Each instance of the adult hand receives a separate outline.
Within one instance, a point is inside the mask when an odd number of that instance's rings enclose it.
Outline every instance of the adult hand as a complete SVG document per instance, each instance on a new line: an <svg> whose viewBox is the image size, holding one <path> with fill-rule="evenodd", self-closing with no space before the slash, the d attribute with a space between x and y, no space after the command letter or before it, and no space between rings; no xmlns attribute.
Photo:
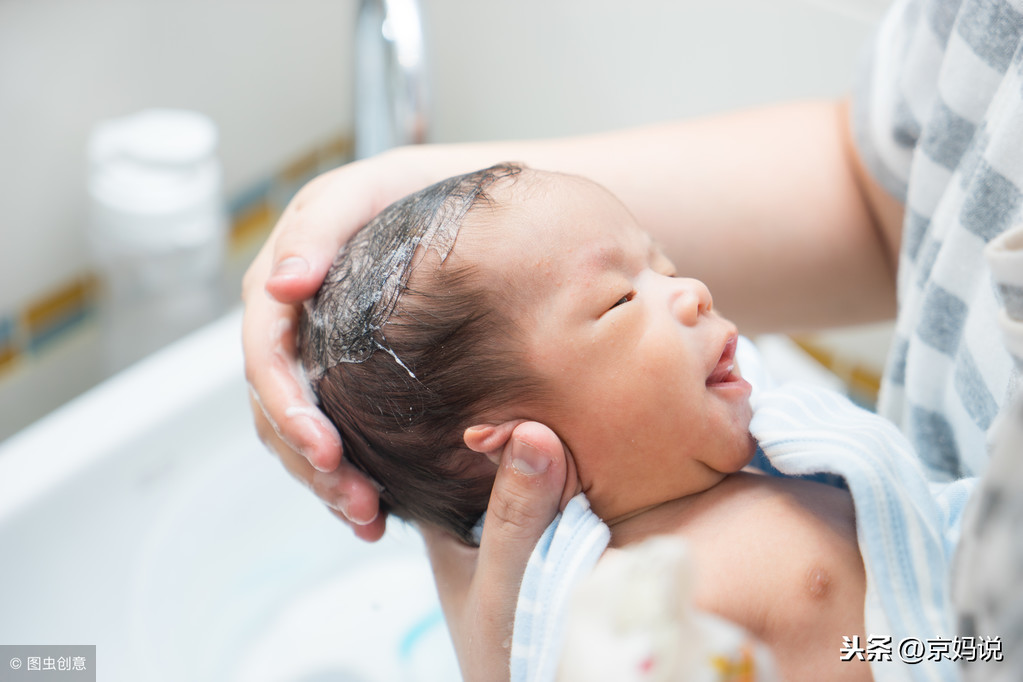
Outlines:
<svg viewBox="0 0 1023 682"><path fill-rule="evenodd" d="M312 489L335 513L353 525L356 535L366 540L376 540L384 533L385 519L378 514L379 494L373 483L343 460L342 444L337 431L317 407L299 367L296 351L296 332L301 302L316 293L340 246L386 205L428 183L430 179L417 172L415 165L399 162L392 153L350 164L321 175L301 189L292 200L244 277L242 296L245 307L243 322L243 344L246 377L251 391L254 420L261 439L280 459L289 472Z"/></svg>
<svg viewBox="0 0 1023 682"><path fill-rule="evenodd" d="M432 528L423 528L439 594L465 682L489 682L509 679L510 649L517 597L528 558L545 529L578 489L572 461L557 436L547 427L535 422L525 422L517 425L496 453L501 458L479 549L470 548L443 531Z"/></svg>

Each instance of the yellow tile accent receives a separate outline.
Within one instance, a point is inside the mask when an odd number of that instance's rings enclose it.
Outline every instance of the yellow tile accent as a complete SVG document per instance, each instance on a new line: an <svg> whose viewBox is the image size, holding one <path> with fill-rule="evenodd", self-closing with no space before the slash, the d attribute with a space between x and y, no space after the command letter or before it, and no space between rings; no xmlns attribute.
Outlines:
<svg viewBox="0 0 1023 682"><path fill-rule="evenodd" d="M14 368L21 355L13 346L6 346L0 349L0 377L8 371Z"/></svg>
<svg viewBox="0 0 1023 682"><path fill-rule="evenodd" d="M876 402L879 393L881 382L881 376L876 370L848 360L805 337L799 336L789 337L806 353L837 376L845 383L851 393L870 402Z"/></svg>
<svg viewBox="0 0 1023 682"><path fill-rule="evenodd" d="M229 238L230 242L229 249L236 250L242 248L254 241L263 241L272 229L278 216L277 212L271 205L268 200L264 197L241 212L235 217L231 226Z"/></svg>
<svg viewBox="0 0 1023 682"><path fill-rule="evenodd" d="M879 393L881 384L881 376L875 371L866 369L859 366L855 366L850 369L849 376L847 381L850 386L850 389L862 395L866 395L871 396L875 401Z"/></svg>
<svg viewBox="0 0 1023 682"><path fill-rule="evenodd" d="M266 239L277 220L281 210L277 205L281 192L293 192L295 183L304 182L324 169L345 163L352 157L353 141L350 134L338 134L296 158L277 173L265 187L254 192L255 200L233 216L229 237L229 253L235 257L246 256ZM95 273L86 273L73 278L36 299L30 300L20 313L15 312L18 334L0 343L0 378L22 362L33 362L35 344L60 338L65 332L61 325L76 326L79 320L75 316L91 313L90 307L98 303L101 284Z"/></svg>
<svg viewBox="0 0 1023 682"><path fill-rule="evenodd" d="M330 165L337 165L345 161L350 160L353 153L354 142L350 135L340 135L327 141L320 147L319 152L322 163Z"/></svg>
<svg viewBox="0 0 1023 682"><path fill-rule="evenodd" d="M98 280L94 274L90 273L78 277L63 286L49 293L29 306L24 313L24 321L31 335L56 320L65 317L72 312L76 312L95 301L99 288Z"/></svg>
<svg viewBox="0 0 1023 682"><path fill-rule="evenodd" d="M317 148L295 159L281 170L280 175L281 180L287 183L301 182L315 175L319 170L319 154Z"/></svg>

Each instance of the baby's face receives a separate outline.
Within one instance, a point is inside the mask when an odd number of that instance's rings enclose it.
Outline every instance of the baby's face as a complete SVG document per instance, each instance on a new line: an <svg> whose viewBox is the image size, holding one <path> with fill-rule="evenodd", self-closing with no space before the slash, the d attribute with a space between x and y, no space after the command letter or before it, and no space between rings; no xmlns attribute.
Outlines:
<svg viewBox="0 0 1023 682"><path fill-rule="evenodd" d="M751 417L750 386L733 367L737 329L713 310L710 292L700 281L676 277L675 268L617 199L599 186L577 178L543 175L543 188L531 187L533 178L522 178L514 185L493 190L499 207L491 219L498 224L482 230L462 230L455 252L475 260L496 291L509 291L509 313L525 334L524 358L550 393L551 401L520 414L514 405L497 419L529 418L548 424L570 448L581 485L596 513L609 522L669 500L705 490L749 463L755 448L748 429Z"/></svg>

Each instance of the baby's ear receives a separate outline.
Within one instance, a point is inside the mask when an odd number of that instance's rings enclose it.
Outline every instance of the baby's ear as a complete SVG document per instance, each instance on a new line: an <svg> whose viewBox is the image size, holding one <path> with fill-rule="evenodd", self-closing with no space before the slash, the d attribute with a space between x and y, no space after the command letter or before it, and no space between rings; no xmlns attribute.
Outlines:
<svg viewBox="0 0 1023 682"><path fill-rule="evenodd" d="M464 442L469 449L487 456L495 465L499 464L503 448L507 443L516 427L526 420L520 419L507 421L499 424L481 424L472 426L466 429L463 435Z"/></svg>
<svg viewBox="0 0 1023 682"><path fill-rule="evenodd" d="M559 509L563 510L569 501L583 490L574 458L566 445L555 432L544 424L523 419L517 419L495 424L480 424L467 428L462 437L468 449L484 454L495 465L500 466L502 457L513 437L521 444L538 452L548 459L551 467L563 467L565 471L565 482ZM514 444L510 449L514 450Z"/></svg>

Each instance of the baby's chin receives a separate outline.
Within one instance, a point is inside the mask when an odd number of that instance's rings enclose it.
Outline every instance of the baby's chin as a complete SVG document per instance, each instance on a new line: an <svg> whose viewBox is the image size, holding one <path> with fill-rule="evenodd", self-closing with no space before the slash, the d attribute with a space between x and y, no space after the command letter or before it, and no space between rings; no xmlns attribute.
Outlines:
<svg viewBox="0 0 1023 682"><path fill-rule="evenodd" d="M747 466L752 462L756 455L758 444L757 442L751 433L747 431L746 447L742 465L737 471Z"/></svg>
<svg viewBox="0 0 1023 682"><path fill-rule="evenodd" d="M733 471L740 470L751 462L755 456L758 445L750 431L750 424L752 420L753 411L748 398L743 404L735 424L733 426L735 430L735 461L738 465Z"/></svg>
<svg viewBox="0 0 1023 682"><path fill-rule="evenodd" d="M733 446L729 449L729 453L719 461L718 471L725 475L727 475L741 471L755 459L758 445L751 433L747 430L742 435L735 438Z"/></svg>

